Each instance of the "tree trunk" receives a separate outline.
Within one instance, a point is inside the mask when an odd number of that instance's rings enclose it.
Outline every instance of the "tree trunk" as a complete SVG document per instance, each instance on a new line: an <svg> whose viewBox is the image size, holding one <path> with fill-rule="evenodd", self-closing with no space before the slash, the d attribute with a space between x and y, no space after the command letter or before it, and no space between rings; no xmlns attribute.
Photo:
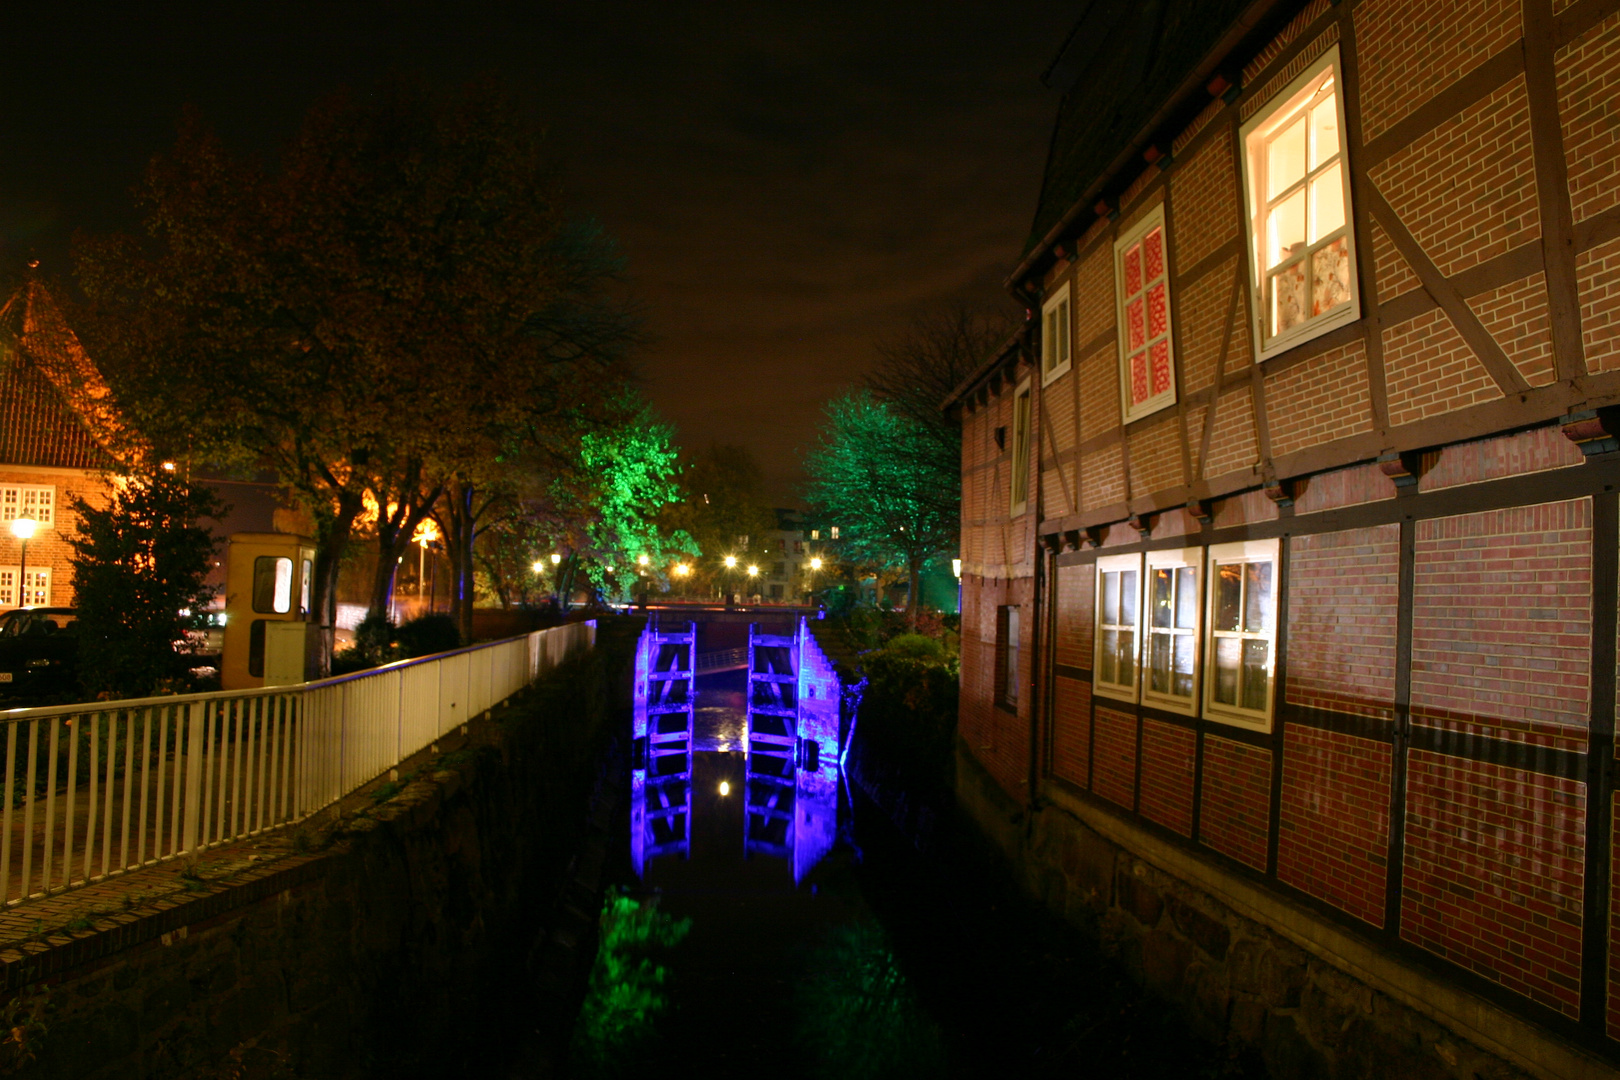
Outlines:
<svg viewBox="0 0 1620 1080"><path fill-rule="evenodd" d="M335 645L336 620L335 615L337 586L342 556L352 534L353 524L362 506L362 496L358 491L342 490L337 493L337 508L323 535L318 538L311 604L321 640L317 667L319 676L329 675L331 658Z"/></svg>
<svg viewBox="0 0 1620 1080"><path fill-rule="evenodd" d="M473 550L477 532L476 487L459 479L450 482L445 491L444 539L451 566L450 613L455 620L463 645L472 641L474 559Z"/></svg>
<svg viewBox="0 0 1620 1080"><path fill-rule="evenodd" d="M914 633L917 628L919 601L920 572L921 560L913 555L908 560L907 569L908 573L907 623L909 631Z"/></svg>
<svg viewBox="0 0 1620 1080"><path fill-rule="evenodd" d="M377 549L378 558L369 603L368 617L389 616L398 566L417 528L438 499L442 484L424 493L420 487L421 466L413 464L407 468L404 480L399 487L399 502L389 513L387 494L379 484L374 491L378 498Z"/></svg>

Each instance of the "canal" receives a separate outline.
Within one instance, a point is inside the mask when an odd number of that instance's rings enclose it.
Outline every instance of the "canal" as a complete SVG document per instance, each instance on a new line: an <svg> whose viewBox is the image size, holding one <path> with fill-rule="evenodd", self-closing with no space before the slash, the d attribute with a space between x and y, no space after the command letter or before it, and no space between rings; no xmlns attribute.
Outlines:
<svg viewBox="0 0 1620 1080"><path fill-rule="evenodd" d="M756 1078L909 1076L1260 1077L1261 1067L1193 1036L1178 1016L1135 988L1084 932L1055 918L1020 895L997 856L964 824L946 814L920 852L854 784L838 783L838 841L796 886L789 859L744 850L746 673L737 671L699 676L694 725L690 856L662 855L649 859L639 880L630 866L628 829L608 868L609 902L628 915L619 970L642 974L603 980L603 956L573 1034L567 1074L582 1077L672 1072L682 1075ZM644 946L649 930L672 944ZM619 1009L604 1009L604 993L617 996Z"/></svg>

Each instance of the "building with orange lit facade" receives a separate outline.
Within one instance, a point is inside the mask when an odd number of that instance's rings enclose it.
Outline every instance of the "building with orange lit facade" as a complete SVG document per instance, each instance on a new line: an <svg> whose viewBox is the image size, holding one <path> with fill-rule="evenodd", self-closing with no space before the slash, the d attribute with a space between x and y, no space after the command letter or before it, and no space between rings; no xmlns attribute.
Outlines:
<svg viewBox="0 0 1620 1080"><path fill-rule="evenodd" d="M1168 0L1158 5L1092 5L1046 77L1063 93L1031 239L1008 285L1030 311L1027 327L951 396L963 430L963 646L958 795L1051 907L1100 929L1122 960L1210 1036L1257 1048L1280 1076L1609 1076L1620 1062L1620 915L1615 906L1615 747L1620 461L1620 0L1316 0L1306 3Z"/></svg>
<svg viewBox="0 0 1620 1080"><path fill-rule="evenodd" d="M0 610L24 606L69 606L73 603L71 549L65 538L73 532L71 502L77 496L93 503L107 496L103 471L115 464L106 437L118 428L106 385L42 284L30 279L0 307ZM10 523L23 516L39 523L26 548L12 534Z"/></svg>

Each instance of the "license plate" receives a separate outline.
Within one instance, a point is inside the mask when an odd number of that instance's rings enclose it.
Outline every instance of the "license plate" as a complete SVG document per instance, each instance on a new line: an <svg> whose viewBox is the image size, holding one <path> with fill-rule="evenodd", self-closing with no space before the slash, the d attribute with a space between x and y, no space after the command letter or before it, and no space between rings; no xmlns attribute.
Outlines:
<svg viewBox="0 0 1620 1080"><path fill-rule="evenodd" d="M9 672L0 672L0 683L11 683L13 680L13 673Z"/></svg>

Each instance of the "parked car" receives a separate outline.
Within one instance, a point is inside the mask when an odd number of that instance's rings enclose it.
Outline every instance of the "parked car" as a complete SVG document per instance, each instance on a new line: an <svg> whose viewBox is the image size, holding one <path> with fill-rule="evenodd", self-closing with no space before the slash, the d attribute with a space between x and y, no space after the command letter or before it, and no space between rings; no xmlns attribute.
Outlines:
<svg viewBox="0 0 1620 1080"><path fill-rule="evenodd" d="M13 610L0 617L0 702L6 707L19 707L34 703L71 698L77 690L78 639L76 631L77 613L71 608L30 608Z"/></svg>

